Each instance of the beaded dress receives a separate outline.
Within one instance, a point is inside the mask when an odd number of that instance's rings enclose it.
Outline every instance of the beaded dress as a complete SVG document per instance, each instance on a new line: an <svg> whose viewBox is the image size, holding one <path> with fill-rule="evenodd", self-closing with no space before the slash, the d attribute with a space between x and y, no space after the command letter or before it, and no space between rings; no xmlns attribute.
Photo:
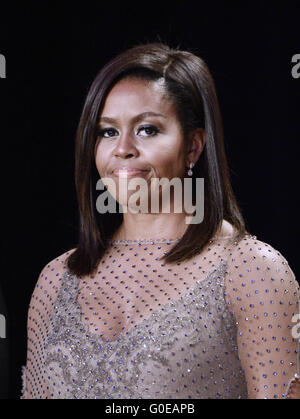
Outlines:
<svg viewBox="0 0 300 419"><path fill-rule="evenodd" d="M78 277L69 273L65 260L73 249L50 261L41 271L30 302L28 320L27 363L22 368L23 385L21 398L88 399L192 399L285 398L291 381L299 371L299 343L294 315L299 313L299 286L287 261L275 248L247 234L238 243L228 236L218 237L208 243L201 253L184 262L166 263L158 259L174 244L171 240L120 241L111 240L94 276Z"/></svg>

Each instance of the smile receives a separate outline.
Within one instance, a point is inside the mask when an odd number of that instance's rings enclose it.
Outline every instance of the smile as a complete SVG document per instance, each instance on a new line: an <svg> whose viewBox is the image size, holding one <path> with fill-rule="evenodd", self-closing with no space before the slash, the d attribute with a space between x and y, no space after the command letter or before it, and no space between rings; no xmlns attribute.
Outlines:
<svg viewBox="0 0 300 419"><path fill-rule="evenodd" d="M140 175L145 175L145 173L149 172L146 170L128 169L117 169L113 171L113 175L114 175L117 177L130 177Z"/></svg>

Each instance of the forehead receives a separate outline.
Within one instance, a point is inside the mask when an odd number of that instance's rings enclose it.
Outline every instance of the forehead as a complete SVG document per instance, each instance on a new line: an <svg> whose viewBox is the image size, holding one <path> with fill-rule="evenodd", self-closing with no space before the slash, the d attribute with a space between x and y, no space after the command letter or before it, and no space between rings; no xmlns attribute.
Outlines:
<svg viewBox="0 0 300 419"><path fill-rule="evenodd" d="M172 105L167 99L163 80L151 81L129 77L121 80L114 86L108 94L103 107L102 116L108 114L112 115L120 112L133 113L140 113L144 111L154 111L154 110L167 113L173 112Z"/></svg>

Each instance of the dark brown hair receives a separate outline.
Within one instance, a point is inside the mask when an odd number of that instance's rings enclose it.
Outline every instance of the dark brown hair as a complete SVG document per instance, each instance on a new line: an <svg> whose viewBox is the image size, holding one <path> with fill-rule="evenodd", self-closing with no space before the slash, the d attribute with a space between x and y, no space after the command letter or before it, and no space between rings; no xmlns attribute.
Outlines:
<svg viewBox="0 0 300 419"><path fill-rule="evenodd" d="M100 214L96 210L96 184L99 179L94 157L94 149L97 139L97 125L107 96L113 86L120 80L129 76L138 77L149 80L157 80L163 77L168 95L175 106L184 134L196 128L204 127L206 136L205 148L193 169L193 177L203 177L205 186L204 207L204 219L202 223L189 225L184 235L162 259L168 263L186 260L199 253L220 228L223 218L236 228L236 240L242 238L246 232L244 221L234 196L230 182L228 166L224 147L222 121L214 81L206 64L201 58L190 52L172 48L162 43L150 43L133 47L120 54L105 65L92 83L86 98L76 135L75 162L75 180L79 209L79 235L77 247L67 260L68 269L75 275L88 275L94 273L108 245L108 241L123 221L123 216L121 212Z"/></svg>

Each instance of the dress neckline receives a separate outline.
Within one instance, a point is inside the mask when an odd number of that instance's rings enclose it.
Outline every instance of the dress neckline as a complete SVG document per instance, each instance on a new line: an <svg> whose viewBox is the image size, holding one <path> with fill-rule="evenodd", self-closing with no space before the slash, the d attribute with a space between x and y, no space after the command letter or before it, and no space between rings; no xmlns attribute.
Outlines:
<svg viewBox="0 0 300 419"><path fill-rule="evenodd" d="M133 326L126 330L121 331L114 340L106 338L101 334L91 331L89 324L84 321L82 317L82 310L78 298L78 294L80 290L80 278L76 275L66 271L63 278L63 286L62 288L65 293L68 288L66 281L76 281L72 283L76 286L75 287L71 286L71 293L72 297L69 301L76 307L76 324L83 328L86 334L95 340L96 343L114 345L124 341L135 334L139 335L145 324L147 324L153 316L157 316L168 308L174 306L174 308L179 304L183 302L188 295L194 295L198 287L204 286L210 283L210 281L224 281L224 276L228 267L228 260L221 259L217 265L216 265L201 278L195 280L187 290L179 298L163 303L152 311L140 321Z"/></svg>
<svg viewBox="0 0 300 419"><path fill-rule="evenodd" d="M167 243L167 244L171 243L175 243L181 240L181 238L168 239L164 238L156 238L154 239L144 239L122 240L110 239L109 238L108 243L113 244L125 244L123 245L130 244L156 244Z"/></svg>
<svg viewBox="0 0 300 419"><path fill-rule="evenodd" d="M142 239L134 239L130 240L120 239L108 239L108 243L114 245L132 245L153 244L168 244L175 243L179 242L182 238L181 236L181 238L175 237L177 238L169 239L164 238ZM231 235L226 235L224 236L217 236L212 239L209 240L208 243L212 243L216 240L230 239L234 237Z"/></svg>

